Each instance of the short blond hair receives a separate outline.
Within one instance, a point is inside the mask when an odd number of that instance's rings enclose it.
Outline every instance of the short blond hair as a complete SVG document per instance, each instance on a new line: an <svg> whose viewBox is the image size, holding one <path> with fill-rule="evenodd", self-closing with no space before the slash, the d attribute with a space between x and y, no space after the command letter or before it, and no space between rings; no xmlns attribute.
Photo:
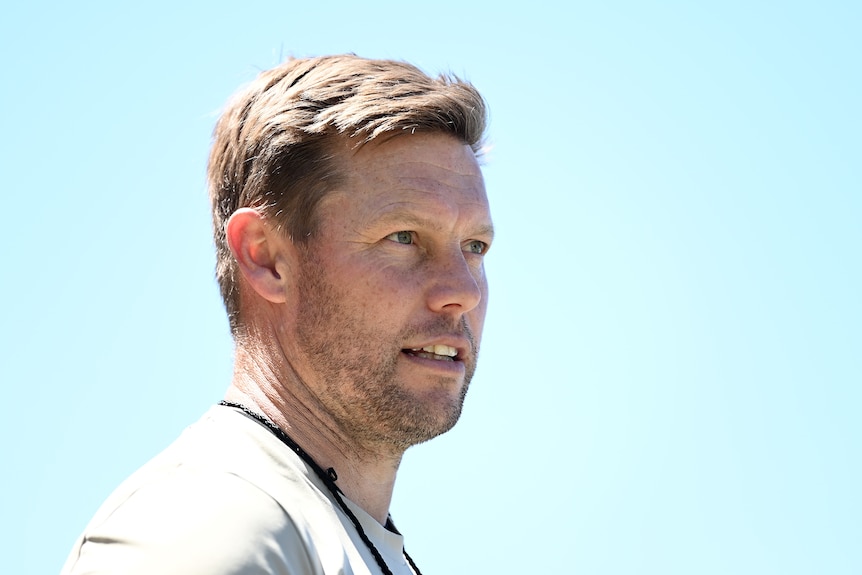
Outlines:
<svg viewBox="0 0 862 575"><path fill-rule="evenodd" d="M433 79L411 64L397 61L364 59L351 54L291 60L261 74L230 100L215 128L208 170L208 183L212 209L217 260L216 275L234 336L240 323L237 266L227 244L224 225L239 207L256 207L295 241L303 243L316 231L315 209L325 194L344 181L339 165L339 143L350 138L358 147L384 134L392 135L405 131L449 133L471 147L478 156L483 143L487 113L483 98L471 84L446 74Z"/></svg>

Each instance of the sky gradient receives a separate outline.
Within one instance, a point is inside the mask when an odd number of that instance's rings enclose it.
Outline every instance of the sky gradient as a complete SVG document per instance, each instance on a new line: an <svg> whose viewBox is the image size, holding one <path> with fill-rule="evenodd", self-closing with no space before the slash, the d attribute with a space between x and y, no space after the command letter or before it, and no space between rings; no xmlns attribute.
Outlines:
<svg viewBox="0 0 862 575"><path fill-rule="evenodd" d="M862 69L862 8L852 2L533 2L509 8L490 2L385 3L200 2L156 2L144 4L31 2L6 9L0 27L5 69L0 101L6 137L0 141L5 248L0 297L5 304L0 337L0 383L8 402L0 426L4 458L1 539L9 574L57 573L77 536L109 491L221 398L230 378L232 346L215 282L204 170L212 128L222 104L237 87L287 57L346 52L411 61L430 73L450 71L475 83L490 104L490 149L483 166L498 237L486 260L492 290L481 359L461 421L452 432L406 453L391 511L424 574L527 573L706 575L846 575L862 573L862 422L862 261Z"/></svg>

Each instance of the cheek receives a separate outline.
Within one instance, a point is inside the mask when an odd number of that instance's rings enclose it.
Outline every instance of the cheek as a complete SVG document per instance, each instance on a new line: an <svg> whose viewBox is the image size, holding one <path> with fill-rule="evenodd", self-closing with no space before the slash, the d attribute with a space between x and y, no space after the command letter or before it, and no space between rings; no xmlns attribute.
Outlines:
<svg viewBox="0 0 862 575"><path fill-rule="evenodd" d="M392 266L382 268L357 270L344 285L349 286L347 292L355 307L362 310L365 315L377 322L382 326L397 320L405 314L421 294L421 275Z"/></svg>
<svg viewBox="0 0 862 575"><path fill-rule="evenodd" d="M414 257L404 257L400 258L385 258L370 269L369 276L374 282L390 293L407 294L415 293L422 290L424 286L429 285L440 272L428 258Z"/></svg>

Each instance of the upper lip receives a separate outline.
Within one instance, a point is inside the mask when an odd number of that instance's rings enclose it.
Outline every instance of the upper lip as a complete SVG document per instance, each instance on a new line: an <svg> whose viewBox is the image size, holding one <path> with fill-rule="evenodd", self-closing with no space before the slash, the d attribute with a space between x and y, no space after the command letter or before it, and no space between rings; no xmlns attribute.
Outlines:
<svg viewBox="0 0 862 575"><path fill-rule="evenodd" d="M438 345L445 345L457 349L457 354L453 359L463 361L471 351L472 347L470 340L464 336L456 335L447 335L433 338L429 338L420 342L412 343L402 349L419 350L423 348Z"/></svg>

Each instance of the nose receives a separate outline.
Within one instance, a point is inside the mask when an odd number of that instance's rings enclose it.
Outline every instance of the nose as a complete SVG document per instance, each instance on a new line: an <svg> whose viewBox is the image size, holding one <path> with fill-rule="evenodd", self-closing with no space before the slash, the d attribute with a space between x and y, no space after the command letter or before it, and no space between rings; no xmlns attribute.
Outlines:
<svg viewBox="0 0 862 575"><path fill-rule="evenodd" d="M482 263L467 262L465 254L458 248L452 253L439 257L429 271L430 276L429 281L430 287L427 294L428 307L433 311L440 313L449 313L459 317L477 307L486 293L486 282Z"/></svg>

